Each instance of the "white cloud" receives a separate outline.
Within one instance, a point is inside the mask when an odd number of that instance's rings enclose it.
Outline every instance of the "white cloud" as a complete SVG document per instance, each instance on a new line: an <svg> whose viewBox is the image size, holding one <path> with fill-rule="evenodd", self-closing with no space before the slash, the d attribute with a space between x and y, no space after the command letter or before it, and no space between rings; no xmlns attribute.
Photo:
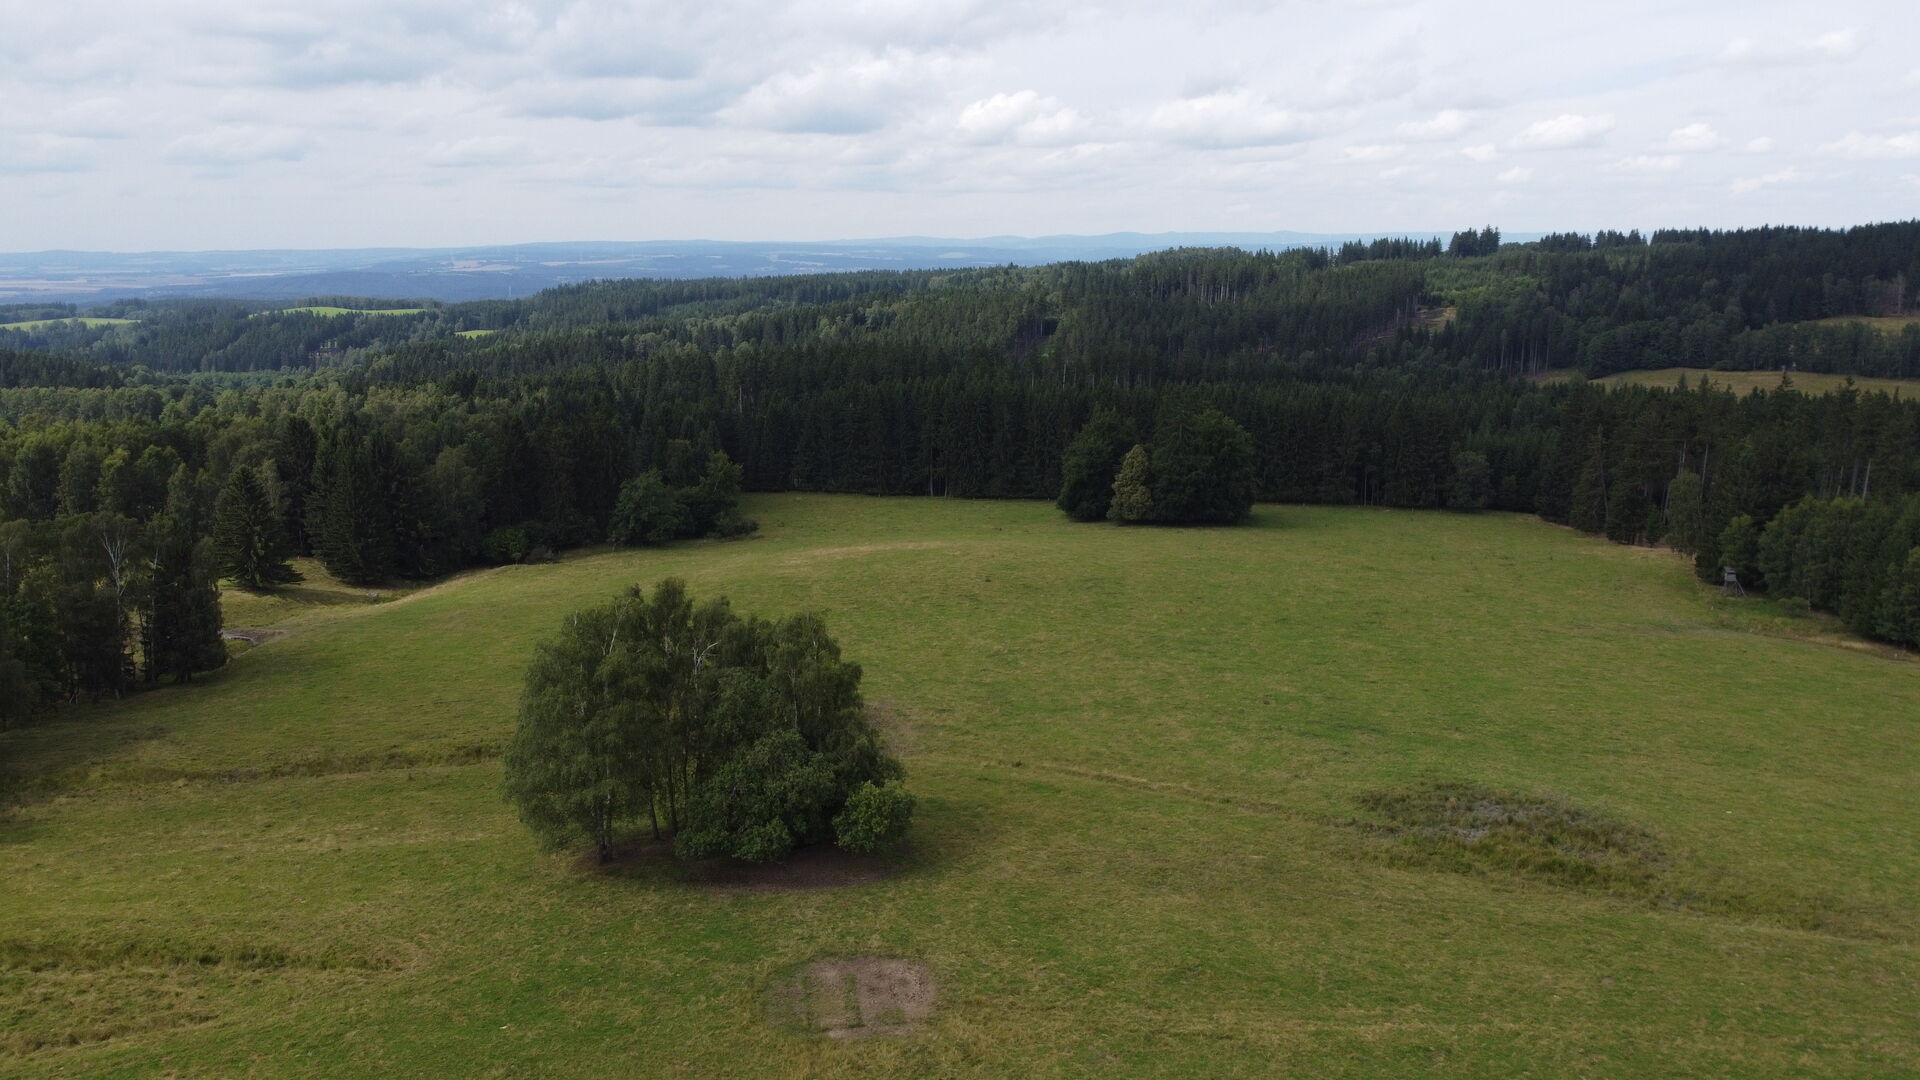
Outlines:
<svg viewBox="0 0 1920 1080"><path fill-rule="evenodd" d="M1412 174L1416 171L1412 165L1400 165L1381 170L1378 174L1379 178L1385 180L1395 179Z"/></svg>
<svg viewBox="0 0 1920 1080"><path fill-rule="evenodd" d="M1810 38L1788 41L1760 42L1748 37L1738 37L1729 41L1720 54L1721 64L1764 67L1834 62L1849 58L1860 50L1860 33L1851 27L1826 32Z"/></svg>
<svg viewBox="0 0 1920 1080"><path fill-rule="evenodd" d="M1244 89L1233 89L1168 101L1157 106L1144 118L1144 129L1165 139L1194 146L1220 148L1274 145L1303 140L1313 133L1312 126L1303 115L1279 107L1262 96Z"/></svg>
<svg viewBox="0 0 1920 1080"><path fill-rule="evenodd" d="M1772 151L1776 145L1774 138L1763 136L1754 138L1748 141L1745 146L1746 151L1750 153L1764 153Z"/></svg>
<svg viewBox="0 0 1920 1080"><path fill-rule="evenodd" d="M1735 194L1746 194L1754 192L1765 186L1795 182L1806 178L1805 174L1792 167L1754 177L1736 179L1730 187Z"/></svg>
<svg viewBox="0 0 1920 1080"><path fill-rule="evenodd" d="M1871 136L1854 131L1840 139L1821 147L1821 152L1856 159L1904 159L1920 157L1920 130L1884 136Z"/></svg>
<svg viewBox="0 0 1920 1080"><path fill-rule="evenodd" d="M495 166L516 163L524 163L530 158L531 146L525 139L511 136L478 136L436 144L425 156L426 163L435 167L448 168Z"/></svg>
<svg viewBox="0 0 1920 1080"><path fill-rule="evenodd" d="M172 161L208 166L228 166L267 161L290 161L302 159L311 147L311 140L300 132L254 124L228 124L200 131L175 139L164 148L163 156Z"/></svg>
<svg viewBox="0 0 1920 1080"><path fill-rule="evenodd" d="M1398 144L1367 144L1342 147L1342 155L1345 160L1359 162L1377 162L1389 160L1401 154L1405 148Z"/></svg>
<svg viewBox="0 0 1920 1080"><path fill-rule="evenodd" d="M1438 112L1430 119L1400 124L1396 130L1401 136L1411 139L1439 139L1452 137L1463 133L1473 125L1474 119L1471 113L1456 109L1446 109Z"/></svg>
<svg viewBox="0 0 1920 1080"><path fill-rule="evenodd" d="M1515 184L1524 183L1530 180L1533 174L1533 168L1516 166L1499 173L1496 178L1501 184Z"/></svg>
<svg viewBox="0 0 1920 1080"><path fill-rule="evenodd" d="M955 125L968 141L981 143L1010 142L1028 145L1053 145L1074 140L1085 128L1084 120L1074 111L1052 97L1044 97L1029 89L1010 94L1000 93L975 101L961 110Z"/></svg>
<svg viewBox="0 0 1920 1080"><path fill-rule="evenodd" d="M90 141L60 135L40 133L0 138L0 175L17 175L41 173L83 172L93 167L95 158Z"/></svg>
<svg viewBox="0 0 1920 1080"><path fill-rule="evenodd" d="M720 115L738 126L783 132L852 135L874 131L887 125L910 105L926 96L927 86L951 66L947 58L892 49L883 54L833 60L820 59L802 69L777 73L756 85Z"/></svg>
<svg viewBox="0 0 1920 1080"><path fill-rule="evenodd" d="M1678 155L1667 154L1665 155L1639 155L1619 159L1609 166L1612 171L1628 173L1663 173L1675 171L1680 167L1681 159Z"/></svg>
<svg viewBox="0 0 1920 1080"><path fill-rule="evenodd" d="M1726 144L1727 139L1705 122L1696 122L1674 130L1667 136L1666 147L1670 150L1688 152L1711 150Z"/></svg>
<svg viewBox="0 0 1920 1080"><path fill-rule="evenodd" d="M1494 144L1489 143L1462 148L1459 152L1468 159L1478 162L1487 162L1498 160L1501 156L1500 152Z"/></svg>
<svg viewBox="0 0 1920 1080"><path fill-rule="evenodd" d="M1555 150L1591 145L1615 127L1615 117L1611 114L1583 115L1570 113L1534 122L1510 140L1509 145L1516 149L1529 150Z"/></svg>

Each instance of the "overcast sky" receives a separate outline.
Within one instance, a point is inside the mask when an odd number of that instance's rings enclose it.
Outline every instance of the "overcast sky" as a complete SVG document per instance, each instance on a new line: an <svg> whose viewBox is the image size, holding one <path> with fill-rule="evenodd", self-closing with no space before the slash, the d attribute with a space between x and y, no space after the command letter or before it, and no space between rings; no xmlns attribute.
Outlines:
<svg viewBox="0 0 1920 1080"><path fill-rule="evenodd" d="M334 0L293 4L269 0L0 0L0 250L445 245L545 240L778 239L1180 230L1428 231L1491 222L1511 230L1779 223L1834 225L1920 216L1920 8L1916 0L1799 2L1393 2L834 0L642 3L607 0Z"/></svg>

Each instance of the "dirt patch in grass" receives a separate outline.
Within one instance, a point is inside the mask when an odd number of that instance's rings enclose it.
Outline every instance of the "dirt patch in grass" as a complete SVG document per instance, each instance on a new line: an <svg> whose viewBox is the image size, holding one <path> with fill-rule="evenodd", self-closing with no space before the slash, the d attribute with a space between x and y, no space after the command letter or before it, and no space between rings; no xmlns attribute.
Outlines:
<svg viewBox="0 0 1920 1080"><path fill-rule="evenodd" d="M664 878L723 892L785 892L843 888L877 883L892 875L895 865L892 858L851 853L826 845L799 849L780 861L757 863L728 859L676 861L670 840L643 839L616 847L611 862L600 864L593 852L582 853L578 864L581 869L629 877Z"/></svg>
<svg viewBox="0 0 1920 1080"><path fill-rule="evenodd" d="M1672 861L1653 835L1635 826L1574 806L1558 797L1502 791L1459 782L1433 782L1365 794L1358 802L1380 820L1355 822L1367 836L1381 842L1396 860L1464 872L1504 871L1569 887L1642 896L1656 895Z"/></svg>
<svg viewBox="0 0 1920 1080"><path fill-rule="evenodd" d="M256 647L284 639L289 635L286 630L264 627L233 627L222 629L221 634L222 639L244 641L249 645Z"/></svg>
<svg viewBox="0 0 1920 1080"><path fill-rule="evenodd" d="M1429 782L1364 794L1357 800L1374 818L1349 822L1368 840L1374 852L1398 864L1470 874L1507 875L1561 887L1631 899L1663 909L1684 910L1852 937L1874 938L1886 936L1883 916L1833 899L1806 896L1727 874L1671 852L1649 831L1607 815L1578 807L1557 796L1498 790L1460 782Z"/></svg>
<svg viewBox="0 0 1920 1080"><path fill-rule="evenodd" d="M905 1034L924 1024L932 1016L937 998L937 984L925 966L907 959L871 957L827 958L808 963L773 984L767 996L768 1018L779 1025L838 1039Z"/></svg>

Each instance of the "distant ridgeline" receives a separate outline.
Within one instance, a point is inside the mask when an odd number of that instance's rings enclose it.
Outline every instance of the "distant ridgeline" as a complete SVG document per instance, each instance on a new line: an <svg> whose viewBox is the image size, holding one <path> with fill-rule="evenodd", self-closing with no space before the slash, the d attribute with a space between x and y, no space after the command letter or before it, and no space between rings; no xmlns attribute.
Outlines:
<svg viewBox="0 0 1920 1080"><path fill-rule="evenodd" d="M1789 565L1826 547L1774 544L1765 560L1722 549L1764 537L1783 509L1808 498L1887 508L1920 489L1920 406L1904 395L1624 388L1525 377L1547 371L1744 366L1920 378L1920 221L1833 231L1786 229L1554 237L1503 247L1493 229L1458 234L1450 244L1396 240L1275 254L1188 249L1104 263L736 280L603 282L560 288L524 300L442 305L334 297L283 312L229 302L127 303L84 311L42 305L1 316L0 388L0 514L5 520L0 661L32 651L48 696L73 693L132 665L66 659L46 626L58 612L57 590L35 584L35 567L92 565L58 557L71 523L103 512L209 530L215 496L238 468L259 469L295 550L313 553L315 537L356 537L355 580L432 575L525 551L607 541L623 486L655 469L696 491L692 466L724 450L746 488L1056 499L1063 494L1063 452L1099 408L1124 432L1153 433L1157 417L1219 411L1252 439L1252 496L1270 501L1521 510L1630 543L1670 538L1716 578L1723 561L1831 607L1838 593ZM1913 644L1915 622L1898 613L1916 536L1905 511L1845 509L1802 517L1871 530L1875 555L1853 576L1852 595L1876 594L1867 632Z"/></svg>

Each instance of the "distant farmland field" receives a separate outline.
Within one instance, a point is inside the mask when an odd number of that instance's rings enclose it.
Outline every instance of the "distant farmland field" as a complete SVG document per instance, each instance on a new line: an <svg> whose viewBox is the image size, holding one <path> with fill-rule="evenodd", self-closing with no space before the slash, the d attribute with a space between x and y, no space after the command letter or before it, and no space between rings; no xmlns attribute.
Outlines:
<svg viewBox="0 0 1920 1080"><path fill-rule="evenodd" d="M1704 378L1718 387L1744 394L1757 390L1775 390L1781 385L1782 373L1777 371L1730 371L1694 368L1674 368L1656 370L1621 372L1594 380L1605 385L1626 385L1671 388L1684 376L1689 386L1697 388ZM1790 377L1792 386L1803 393L1814 394L1836 391L1846 386L1849 380L1860 390L1884 392L1910 398L1920 393L1920 380L1913 380L1802 372L1791 372Z"/></svg>
<svg viewBox="0 0 1920 1080"><path fill-rule="evenodd" d="M128 324L138 321L133 319L117 318L76 317L61 319L47 319L8 323L0 323L0 330L32 331L69 323L82 325L90 328L102 326Z"/></svg>
<svg viewBox="0 0 1920 1080"><path fill-rule="evenodd" d="M324 316L341 316L354 314L395 316L419 314L431 309L421 308L359 309L320 305L277 309L273 312L264 312L259 314L288 314L303 313Z"/></svg>
<svg viewBox="0 0 1920 1080"><path fill-rule="evenodd" d="M228 621L277 631L202 684L85 708L0 736L0 775L13 807L0 820L0 1072L12 1077L201 1075L918 1077L1905 1076L1920 1074L1919 664L1753 600L1722 599L1672 554L1614 545L1520 516L1261 506L1249 528L1173 529L1070 524L1044 503L759 495L742 507L763 524L757 539L581 553L553 564L505 567L379 598L316 578L282 599L233 598ZM501 799L499 762L530 648L572 610L669 574L758 615L820 610L852 659L921 800L908 849L870 864L805 863L768 875L708 875L639 856L602 873L574 855L543 855ZM901 990L900 1034L844 1039L861 971Z"/></svg>

